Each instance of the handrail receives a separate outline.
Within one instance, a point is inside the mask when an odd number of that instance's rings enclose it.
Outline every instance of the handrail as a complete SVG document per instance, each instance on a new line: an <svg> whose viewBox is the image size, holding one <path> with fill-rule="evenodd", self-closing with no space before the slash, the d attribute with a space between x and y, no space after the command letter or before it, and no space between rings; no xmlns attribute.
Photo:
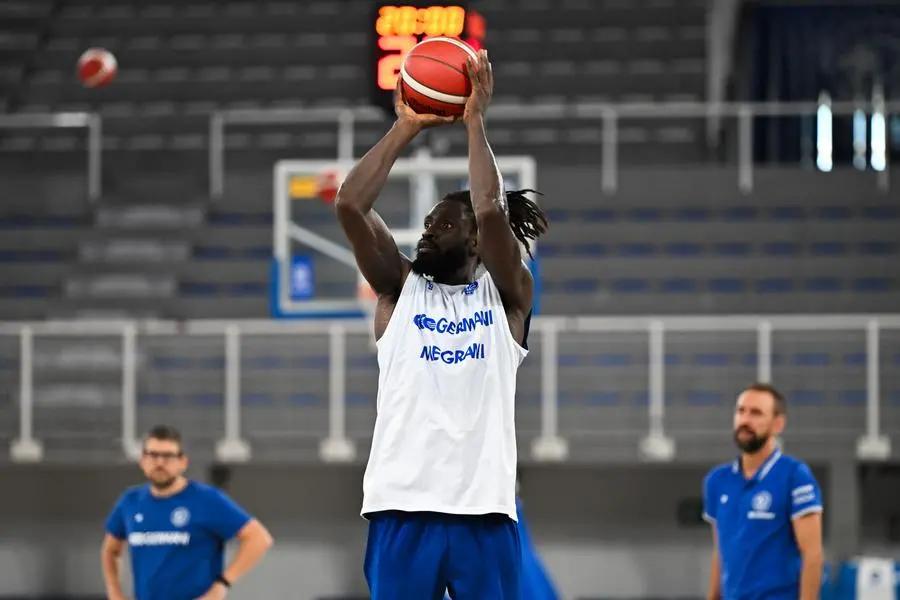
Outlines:
<svg viewBox="0 0 900 600"><path fill-rule="evenodd" d="M528 105L512 104L497 104L492 107L489 116L492 121L541 120L602 120L602 156L601 160L602 188L605 194L614 195L618 189L618 132L620 120L630 118L653 119L691 119L702 118L708 121L735 117L738 122L738 187L744 193L752 192L754 186L753 141L753 120L757 117L814 116L822 106L819 102L680 102L647 103L548 102ZM387 117L376 109L305 109L243 109L235 111L216 111L210 119L209 174L211 198L220 198L224 192L225 152L224 130L229 123L249 125L335 122L338 128L337 160L354 160L355 127L359 123L388 123ZM880 112L887 114L900 113L900 101L830 102L829 107L833 115L851 115L861 110L867 113ZM883 191L888 188L889 180L886 168L876 175Z"/></svg>
<svg viewBox="0 0 900 600"><path fill-rule="evenodd" d="M356 448L346 433L347 334L368 334L371 323L361 320L288 321L258 320L202 320L179 322L157 320L0 322L0 336L19 338L19 433L11 448L12 459L21 462L41 461L43 454L39 432L34 431L35 387L34 367L36 339L42 336L119 339L121 351L121 440L123 456L133 460L139 456L137 421L141 338L157 336L199 336L221 338L224 361L224 436L216 446L217 459L227 462L250 461L253 449L242 435L241 346L244 336L300 336L314 334L328 336L328 429L322 432L321 459L327 461L353 460ZM790 315L588 317L537 316L530 327L540 339L542 360L530 368L540 369L541 430L531 450L537 460L564 460L568 454L567 441L560 435L558 418L559 336L566 333L599 334L629 332L647 336L649 400L646 435L640 442L640 450L648 460L673 460L675 447L666 430L666 336L670 333L701 332L748 332L756 335L757 379L764 382L772 381L773 334L782 335L791 331L854 331L864 335L865 345L860 347L866 358L865 429L858 440L857 455L860 459L885 460L890 454L890 440L881 432L879 348L882 330L900 330L900 314Z"/></svg>
<svg viewBox="0 0 900 600"><path fill-rule="evenodd" d="M93 202L99 201L102 191L102 119L98 114L83 112L59 112L57 113L24 113L0 114L0 129L11 129L28 128L32 129L55 128L84 128L88 129L87 152L87 184L88 198Z"/></svg>

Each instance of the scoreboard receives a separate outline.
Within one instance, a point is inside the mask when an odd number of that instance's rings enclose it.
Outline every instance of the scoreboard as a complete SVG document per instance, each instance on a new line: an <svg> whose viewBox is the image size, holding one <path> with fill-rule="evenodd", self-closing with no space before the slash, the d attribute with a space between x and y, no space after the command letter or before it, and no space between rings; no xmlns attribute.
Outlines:
<svg viewBox="0 0 900 600"><path fill-rule="evenodd" d="M371 103L393 114L393 95L402 62L410 49L427 37L448 37L462 40L477 50L482 48L486 31L486 23L479 14L469 9L466 2L439 3L429 2L409 2L401 4L376 2L370 22L370 36L374 59L371 69L370 98Z"/></svg>

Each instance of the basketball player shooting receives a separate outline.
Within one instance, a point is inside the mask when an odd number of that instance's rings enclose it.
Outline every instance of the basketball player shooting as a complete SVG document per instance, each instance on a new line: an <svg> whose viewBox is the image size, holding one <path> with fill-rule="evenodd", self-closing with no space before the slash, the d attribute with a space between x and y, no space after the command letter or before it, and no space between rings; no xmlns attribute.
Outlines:
<svg viewBox="0 0 900 600"><path fill-rule="evenodd" d="M337 217L353 249L360 270L378 296L374 322L379 370L376 423L364 483L363 517L370 522L364 568L372 600L440 600L447 589L454 600L519 599L521 592L521 560L515 497L517 457L514 412L517 369L527 354L527 339L535 285L519 249L546 232L547 218L524 192L503 192L500 174L486 136L484 116L492 96L493 80L487 54L483 51L466 66L473 86L462 117L468 134L470 191L456 191L443 198L426 216L414 261L401 254L389 230L372 207L401 151L425 128L455 123L458 118L415 113L398 90L395 101L397 118L390 131L350 170L335 200Z"/></svg>

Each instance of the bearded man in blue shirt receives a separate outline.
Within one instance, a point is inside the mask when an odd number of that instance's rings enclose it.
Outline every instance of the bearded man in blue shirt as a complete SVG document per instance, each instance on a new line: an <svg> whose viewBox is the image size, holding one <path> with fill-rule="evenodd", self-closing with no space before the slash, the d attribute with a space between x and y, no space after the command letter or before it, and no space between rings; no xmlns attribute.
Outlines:
<svg viewBox="0 0 900 600"><path fill-rule="evenodd" d="M823 568L822 521L823 504L820 488L809 467L803 462L782 452L775 442L786 426L786 402L781 393L769 384L753 384L737 398L734 417L734 439L741 453L735 461L714 467L704 479L704 518L713 525L713 551L708 600L819 600Z"/></svg>

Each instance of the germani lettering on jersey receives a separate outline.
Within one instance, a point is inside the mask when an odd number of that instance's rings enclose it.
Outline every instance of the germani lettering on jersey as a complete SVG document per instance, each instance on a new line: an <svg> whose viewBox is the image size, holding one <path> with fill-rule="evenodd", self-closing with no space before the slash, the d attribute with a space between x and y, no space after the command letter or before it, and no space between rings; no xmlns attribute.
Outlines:
<svg viewBox="0 0 900 600"><path fill-rule="evenodd" d="M178 531L160 531L156 532L133 532L128 535L128 544L133 547L154 546L188 546L190 543L190 533Z"/></svg>
<svg viewBox="0 0 900 600"><path fill-rule="evenodd" d="M469 359L485 359L485 346L481 343L474 343L465 349L452 349L444 350L435 345L429 346L424 346L421 351L420 358L430 361L440 361L446 364L457 364Z"/></svg>
<svg viewBox="0 0 900 600"><path fill-rule="evenodd" d="M475 312L472 316L464 318L458 321L453 321L445 317L436 319L426 314L418 314L413 317L413 323L418 329L433 331L437 333L454 335L474 331L478 326L487 327L494 324L494 318L492 309L488 309Z"/></svg>

